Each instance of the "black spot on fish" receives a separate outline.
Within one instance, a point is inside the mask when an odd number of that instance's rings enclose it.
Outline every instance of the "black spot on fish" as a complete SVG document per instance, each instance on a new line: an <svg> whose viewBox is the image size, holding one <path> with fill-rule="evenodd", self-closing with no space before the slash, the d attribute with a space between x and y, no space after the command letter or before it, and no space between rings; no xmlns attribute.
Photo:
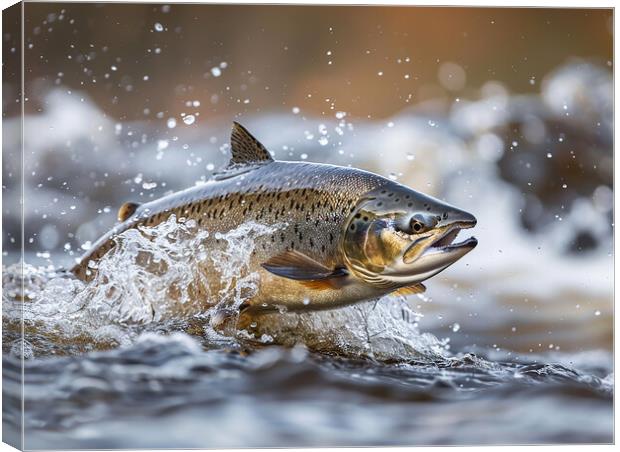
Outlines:
<svg viewBox="0 0 620 452"><path fill-rule="evenodd" d="M410 201L407 205L408 207L412 207L413 205L412 201L411 203Z"/></svg>
<svg viewBox="0 0 620 452"><path fill-rule="evenodd" d="M313 238L310 238L309 243L310 243L310 247L313 248L314 248L314 243L312 239Z"/></svg>
<svg viewBox="0 0 620 452"><path fill-rule="evenodd" d="M332 233L329 233L329 239L331 245L333 243L334 237Z"/></svg>

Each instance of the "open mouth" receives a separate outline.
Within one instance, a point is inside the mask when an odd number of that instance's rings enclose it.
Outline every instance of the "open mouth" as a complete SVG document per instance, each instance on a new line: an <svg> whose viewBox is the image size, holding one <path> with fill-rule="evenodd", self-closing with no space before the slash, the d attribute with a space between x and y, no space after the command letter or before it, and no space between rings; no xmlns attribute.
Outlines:
<svg viewBox="0 0 620 452"><path fill-rule="evenodd" d="M425 249L424 254L432 254L442 252L448 252L467 248L472 249L477 245L477 239L473 237L470 237L462 241L456 242L455 241L461 230L473 227L473 225L468 223L456 223L450 227Z"/></svg>

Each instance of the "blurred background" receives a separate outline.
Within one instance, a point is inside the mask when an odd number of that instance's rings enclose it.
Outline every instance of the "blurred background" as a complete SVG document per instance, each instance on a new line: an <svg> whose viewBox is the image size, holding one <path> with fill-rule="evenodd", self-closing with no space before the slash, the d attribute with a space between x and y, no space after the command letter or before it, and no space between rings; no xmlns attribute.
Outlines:
<svg viewBox="0 0 620 452"><path fill-rule="evenodd" d="M263 6L131 4L71 4L38 2L25 5L27 88L32 95L27 110L38 111L41 99L35 95L55 85L83 92L114 120L136 120L157 121L158 111L173 117L187 111L186 99L198 100L203 122L214 116L255 113L296 107L316 115L328 114L332 106L359 118L384 118L416 103L473 94L488 80L500 80L511 92L536 93L544 76L571 57L588 58L604 66L612 59L612 11L603 9L470 8L297 6ZM10 52L12 38L5 36L4 47Z"/></svg>

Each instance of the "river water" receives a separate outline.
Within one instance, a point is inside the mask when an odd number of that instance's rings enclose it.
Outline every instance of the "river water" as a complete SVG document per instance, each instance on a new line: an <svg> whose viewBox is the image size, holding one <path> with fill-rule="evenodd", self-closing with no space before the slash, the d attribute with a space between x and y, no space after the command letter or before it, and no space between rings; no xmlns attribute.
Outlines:
<svg viewBox="0 0 620 452"><path fill-rule="evenodd" d="M196 260L216 258L231 295L240 296L236 284L252 285L253 275L244 269L255 237L269 229L264 225L247 223L223 236L226 247L216 255L194 252L210 234L174 218L141 234L126 233L117 252L105 257L100 265L106 284L83 284L63 272L97 236L113 225L116 208L127 199L148 200L206 179L226 158L228 125L225 120L153 129L142 123L112 123L92 104L60 90L49 92L46 111L25 118L26 128L55 123L54 133L27 134L26 183L26 250L23 287L17 251L5 245L3 272L3 418L5 439L17 439L23 426L26 448L114 448L482 444L605 443L613 442L613 314L611 73L600 66L576 62L549 74L537 96L514 96L496 82L484 86L477 100L460 100L429 110L413 108L385 121L354 120L341 111L326 119L279 113L251 116L241 121L280 158L352 165L377 172L452 203L477 215L479 247L449 269L428 281L426 294L404 297L390 296L338 310L304 314L278 313L266 322L261 337L225 336L210 329L207 312L194 312L187 298L188 314L174 319L167 315L167 288L181 287ZM135 256L142 251L166 262L167 273L155 275L141 268ZM5 244L16 238L17 217L5 209ZM7 191L18 184L8 162L3 173ZM5 190L5 204L16 196Z"/></svg>

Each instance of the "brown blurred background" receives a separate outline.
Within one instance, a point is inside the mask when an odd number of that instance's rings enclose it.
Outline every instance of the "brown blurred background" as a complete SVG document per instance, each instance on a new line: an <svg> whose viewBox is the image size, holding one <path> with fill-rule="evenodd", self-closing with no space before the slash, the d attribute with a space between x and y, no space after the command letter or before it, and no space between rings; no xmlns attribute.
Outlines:
<svg viewBox="0 0 620 452"><path fill-rule="evenodd" d="M611 64L613 18L611 9L451 8L408 7L268 6L27 3L25 7L27 88L31 98L29 109L37 109L37 94L55 84L84 92L115 120L156 119L157 113L167 118L187 111L186 101L199 101L201 116L263 112L298 107L306 114L334 113L330 109L348 111L351 117L384 117L430 98L467 96L488 80L499 80L514 92L538 92L540 79L552 69L574 57L582 57L601 64ZM5 51L10 51L13 39L4 35ZM11 114L19 113L5 103Z"/></svg>

